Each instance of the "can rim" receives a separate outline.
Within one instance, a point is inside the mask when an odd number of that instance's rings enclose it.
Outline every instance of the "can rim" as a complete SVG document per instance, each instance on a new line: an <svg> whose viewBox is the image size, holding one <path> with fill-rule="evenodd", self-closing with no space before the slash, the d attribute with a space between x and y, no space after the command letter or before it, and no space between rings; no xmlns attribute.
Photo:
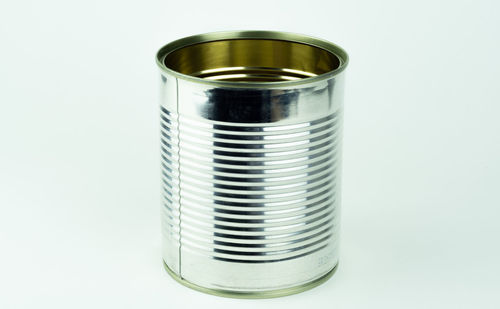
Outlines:
<svg viewBox="0 0 500 309"><path fill-rule="evenodd" d="M330 270L328 272L313 280L299 285L285 288L263 291L253 291L245 292L229 290L208 288L193 283L179 276L163 261L163 266L166 271L174 280L191 289L212 295L229 298L248 299L264 299L281 297L301 293L314 288L328 281L338 269L338 263Z"/></svg>
<svg viewBox="0 0 500 309"><path fill-rule="evenodd" d="M249 87L256 88L273 88L295 86L312 83L330 78L339 74L344 71L348 64L349 60L347 52L339 46L331 42L307 35L278 31L250 30L242 31L230 31L212 32L185 37L171 42L162 47L157 53L156 58L156 62L161 71L172 75L177 78L201 84L216 86L220 87L245 88ZM167 67L164 62L166 56L174 51L194 44L231 39L267 39L287 41L309 45L326 50L336 56L340 62L339 66L335 69L330 71L313 77L309 77L298 80L290 81L266 82L260 82L250 81L242 82L215 80L209 80L181 73Z"/></svg>

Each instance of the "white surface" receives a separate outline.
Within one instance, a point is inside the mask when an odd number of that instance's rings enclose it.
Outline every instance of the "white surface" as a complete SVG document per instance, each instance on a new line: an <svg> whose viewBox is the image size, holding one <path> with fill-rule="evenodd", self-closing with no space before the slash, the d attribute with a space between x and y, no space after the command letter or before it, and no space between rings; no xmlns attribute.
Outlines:
<svg viewBox="0 0 500 309"><path fill-rule="evenodd" d="M500 98L498 80L500 74L499 3L494 1L209 1L33 1L1 1L0 8L0 308L432 308L500 308L500 224L500 124ZM346 85L345 112L342 251L339 272L327 283L306 293L278 299L257 301L225 299L198 293L176 283L163 271L160 256L159 202L159 146L157 94L159 79L154 61L155 50L167 42L191 34L234 29L268 29L304 33L328 39L344 47L351 56Z"/></svg>

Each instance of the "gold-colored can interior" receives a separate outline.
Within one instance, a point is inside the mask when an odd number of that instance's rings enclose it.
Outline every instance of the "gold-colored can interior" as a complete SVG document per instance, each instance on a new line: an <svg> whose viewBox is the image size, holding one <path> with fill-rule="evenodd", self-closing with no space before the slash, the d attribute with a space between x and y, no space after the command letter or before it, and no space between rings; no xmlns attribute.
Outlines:
<svg viewBox="0 0 500 309"><path fill-rule="evenodd" d="M298 42L272 39L226 39L214 41L204 42L182 47L167 54L164 60L164 65L169 68L180 73L209 80L252 82L269 82L292 81L324 74L340 67L341 61L336 55L322 48Z"/></svg>

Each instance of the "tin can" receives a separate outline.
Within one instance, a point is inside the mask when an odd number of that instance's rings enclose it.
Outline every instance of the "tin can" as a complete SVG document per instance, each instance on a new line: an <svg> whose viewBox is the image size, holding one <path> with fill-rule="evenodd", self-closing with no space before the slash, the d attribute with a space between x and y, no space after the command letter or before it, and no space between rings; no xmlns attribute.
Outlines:
<svg viewBox="0 0 500 309"><path fill-rule="evenodd" d="M327 280L337 268L339 236L341 145L344 71L349 61L345 50L329 42L304 35L269 31L239 31L210 33L188 37L167 44L157 53L157 63L161 72L161 121L162 209L162 234L164 267L175 279L192 288L220 296L255 298L275 297L299 292L313 287Z"/></svg>

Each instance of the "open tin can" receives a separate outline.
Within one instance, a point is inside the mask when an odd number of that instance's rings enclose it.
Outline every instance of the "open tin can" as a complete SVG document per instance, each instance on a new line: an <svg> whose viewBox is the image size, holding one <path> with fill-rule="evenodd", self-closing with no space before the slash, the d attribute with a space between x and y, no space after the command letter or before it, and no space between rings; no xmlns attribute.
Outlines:
<svg viewBox="0 0 500 309"><path fill-rule="evenodd" d="M345 50L329 42L303 35L269 31L239 31L210 33L188 37L167 44L157 53L157 63L161 72L161 155L163 195L162 219L163 260L168 273L181 283L204 292L223 296L255 298L275 297L300 292L322 283L332 275L338 265L342 122L344 70L349 62Z"/></svg>

